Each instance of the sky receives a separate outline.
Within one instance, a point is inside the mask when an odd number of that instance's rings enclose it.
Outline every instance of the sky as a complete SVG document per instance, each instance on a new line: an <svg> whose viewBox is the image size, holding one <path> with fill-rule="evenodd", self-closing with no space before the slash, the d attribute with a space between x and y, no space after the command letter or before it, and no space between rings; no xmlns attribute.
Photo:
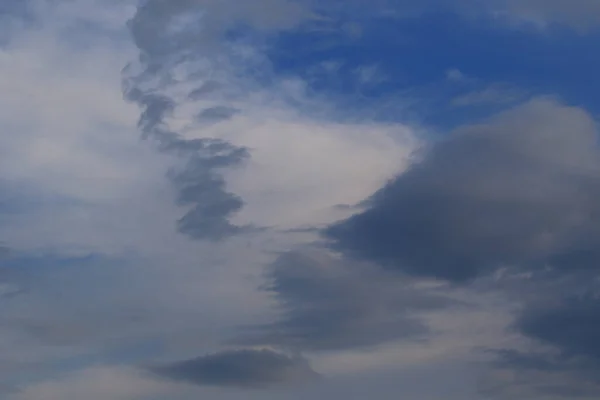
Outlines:
<svg viewBox="0 0 600 400"><path fill-rule="evenodd" d="M369 399L376 400L590 400L600 398L600 154L599 140L600 1L588 0L0 0L0 400L232 400Z"/></svg>

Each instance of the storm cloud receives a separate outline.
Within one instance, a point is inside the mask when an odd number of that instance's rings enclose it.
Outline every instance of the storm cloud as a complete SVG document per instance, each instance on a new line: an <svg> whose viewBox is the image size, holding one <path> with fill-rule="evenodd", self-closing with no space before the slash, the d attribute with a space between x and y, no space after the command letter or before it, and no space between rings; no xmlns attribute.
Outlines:
<svg viewBox="0 0 600 400"><path fill-rule="evenodd" d="M464 282L506 266L518 266L526 269L549 265L559 270L592 269L597 268L600 239L600 155L597 145L597 129L593 120L584 110L565 106L552 99L535 99L480 123L462 127L424 151L420 159L406 172L391 181L368 200L366 210L328 228L323 232L332 247L351 257L376 262L390 269L396 269L415 276L430 277L456 282Z"/></svg>

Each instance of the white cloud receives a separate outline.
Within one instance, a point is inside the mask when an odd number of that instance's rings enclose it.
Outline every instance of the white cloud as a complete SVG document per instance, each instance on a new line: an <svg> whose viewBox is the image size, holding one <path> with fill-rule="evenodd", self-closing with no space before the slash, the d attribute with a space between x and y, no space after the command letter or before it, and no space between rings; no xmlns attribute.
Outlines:
<svg viewBox="0 0 600 400"><path fill-rule="evenodd" d="M173 160L157 154L148 143L141 142L135 125L139 110L121 100L121 68L137 56L131 47L122 41L124 16L105 9L96 1L82 1L43 8L39 28L14 30L9 46L0 51L0 84L12 94L0 96L0 125L6 134L0 135L1 179L24 189L18 194L34 202L21 212L1 216L0 240L18 252L53 253L57 255L99 253L111 267L90 267L34 273L34 277L6 283L26 290L5 305L0 336L0 348L5 349L6 371L14 374L43 362L89 354L143 337L163 338L171 355L211 349L232 328L271 316L270 301L259 291L261 268L271 260L271 252L298 240L296 236L266 232L219 246L194 243L177 234L173 225L182 212L173 203L173 195L164 174ZM211 70L212 77L219 71L228 85L212 99L187 105L191 111L221 101L221 95L231 89L244 112L229 122L210 128L209 133L249 147L253 156L245 168L227 172L229 187L248 202L239 217L240 221L286 228L323 223L344 215L333 206L360 201L407 164L407 156L415 144L409 127L368 123L358 125L306 115L286 103L285 96L294 96L319 108L328 104L308 97L295 85L256 92L252 80L232 80L232 72ZM85 47L67 36L83 21L112 33L112 38L90 34ZM178 123L195 127L187 131L188 138L201 133L183 113ZM184 84L183 93L194 88Z"/></svg>
<svg viewBox="0 0 600 400"><path fill-rule="evenodd" d="M135 127L137 109L123 101L119 85L121 68L133 55L131 47L118 40L109 41L103 36L89 36L85 48L64 37L68 32L87 20L78 17L85 2L79 1L52 8L38 7L44 17L35 28L23 28L12 33L10 43L0 50L0 86L4 89L0 101L0 170L3 184L18 188L20 197L28 197L36 205L23 213L3 216L0 237L9 246L22 249L76 247L89 251L97 247L86 231L96 215L124 206L145 192L158 190L154 187L161 179L167 165L149 149L141 145ZM104 21L106 30L116 30L115 35L124 34L124 26L117 29L114 12L103 12L91 17L99 24Z"/></svg>
<svg viewBox="0 0 600 400"><path fill-rule="evenodd" d="M131 14L130 1L114 9L102 0L78 0L43 9L43 23L35 29L15 30L9 46L0 50L0 178L23 189L19 194L36 201L24 211L1 217L0 241L20 251L42 253L49 249L60 255L99 253L108 265L92 267L85 265L59 271L34 271L33 276L5 284L23 285L23 293L3 303L0 321L0 347L7 377L34 370L37 378L48 373L47 365L82 355L97 355L121 345L150 339L165 343L165 357L185 357L213 349L238 326L272 318L272 301L257 289L262 283L261 269L271 261L274 252L302 242L296 234L259 232L219 245L202 244L183 238L173 227L183 211L174 205L172 189L163 175L176 160L157 154L148 143L141 142L135 126L139 110L121 100L121 68L138 55L124 40L124 22ZM308 95L301 81L282 81L264 88L250 77L239 74L243 62L265 62L250 48L235 48L236 56L222 64L208 58L181 74L184 79L199 69L222 87L199 101L184 101L185 95L203 82L186 80L178 86L163 89L182 103L171 123L189 138L209 136L219 137L250 149L251 158L242 168L225 171L228 189L242 197L246 203L235 222L287 228L324 224L343 217L349 212L334 206L359 202L408 165L411 152L420 144L412 128L403 124L355 123L328 113L329 101ZM25 386L9 400L140 399L162 393L166 387L127 367L99 367L81 370L69 376ZM174 7L188 3L202 4L218 15L214 22L245 17L266 30L294 26L305 12L288 2L273 0L247 2L190 0L167 3ZM383 349L365 359L354 353L316 360L329 372L358 372L392 364L402 357L418 360L445 352L445 346L458 342L463 331L457 328L450 340L433 349ZM241 111L228 121L211 126L197 125L192 118L201 109L225 104ZM437 318L438 323L448 329L456 326ZM95 29L80 31L82 23Z"/></svg>
<svg viewBox="0 0 600 400"><path fill-rule="evenodd" d="M245 167L228 173L230 188L245 199L246 205L239 215L240 221L282 228L296 228L307 225L328 223L347 215L347 211L335 209L337 205L354 205L368 197L386 181L405 168L408 163L410 154L416 146L416 141L410 127L372 123L352 124L313 120L288 113L283 113L265 107L257 116L264 121L256 122L257 118L252 115L235 119L231 123L231 132L244 132L228 135L233 143L251 148L252 157Z"/></svg>

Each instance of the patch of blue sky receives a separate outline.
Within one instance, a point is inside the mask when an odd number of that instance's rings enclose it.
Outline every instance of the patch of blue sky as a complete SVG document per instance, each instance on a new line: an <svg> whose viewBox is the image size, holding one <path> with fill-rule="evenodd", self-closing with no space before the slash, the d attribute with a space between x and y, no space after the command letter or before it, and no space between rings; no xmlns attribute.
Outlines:
<svg viewBox="0 0 600 400"><path fill-rule="evenodd" d="M477 105L477 96L471 96L472 102L456 108L453 99L474 92L484 91L491 85L503 84L533 95L551 95L559 97L569 104L585 107L593 113L600 112L597 95L600 91L600 80L595 78L600 67L600 32L582 34L561 26L551 26L542 31L529 26L507 28L489 17L468 18L451 12L428 12L404 18L384 17L329 23L334 29L310 29L305 26L300 29L281 33L271 41L268 54L275 74L279 76L299 76L307 81L312 92L335 97L339 106L348 111L353 106L358 109L381 103L383 99L404 98L424 123L444 127L460 124L463 119L485 115L507 105L511 101L482 101ZM407 116L388 106L389 111L378 114L381 119L392 119L396 116ZM453 77L464 77L449 83L448 71L461 71ZM365 81L364 70L373 72L373 81ZM350 31L343 26L351 26Z"/></svg>

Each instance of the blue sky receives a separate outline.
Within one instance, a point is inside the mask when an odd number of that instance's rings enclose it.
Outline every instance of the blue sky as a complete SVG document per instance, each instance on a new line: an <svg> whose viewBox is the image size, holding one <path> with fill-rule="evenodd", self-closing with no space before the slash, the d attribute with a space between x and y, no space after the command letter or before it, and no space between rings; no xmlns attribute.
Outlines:
<svg viewBox="0 0 600 400"><path fill-rule="evenodd" d="M584 35L563 25L554 24L542 30L534 26L524 25L508 29L489 15L466 21L463 16L451 11L430 11L420 15L406 18L386 17L336 23L342 28L323 33L299 30L278 35L269 51L275 73L304 77L311 85L311 89L319 93L352 98L367 96L366 102L385 96L392 96L400 92L409 92L417 103L415 112L423 115L424 122L448 129L447 123L459 123L470 117L469 113L459 119L451 117L457 111L446 108L449 98L471 91L483 90L489 85L501 83L512 86L528 95L555 95L574 105L582 106L594 113L598 112L595 95L598 91L594 77L600 62L600 58L594 50L599 38L597 31ZM381 80L366 87L360 87L357 71L368 67L378 72ZM458 71L472 81L471 85L446 82L449 71ZM318 67L328 63L336 67L333 73L314 74ZM361 34L349 34L343 29L344 25L352 27Z"/></svg>
<svg viewBox="0 0 600 400"><path fill-rule="evenodd" d="M323 0L11 0L0 3L0 398L10 400L303 399L308 397L337 399L559 400L599 398L599 345L600 151L598 147L600 3L587 0L428 0Z"/></svg>

